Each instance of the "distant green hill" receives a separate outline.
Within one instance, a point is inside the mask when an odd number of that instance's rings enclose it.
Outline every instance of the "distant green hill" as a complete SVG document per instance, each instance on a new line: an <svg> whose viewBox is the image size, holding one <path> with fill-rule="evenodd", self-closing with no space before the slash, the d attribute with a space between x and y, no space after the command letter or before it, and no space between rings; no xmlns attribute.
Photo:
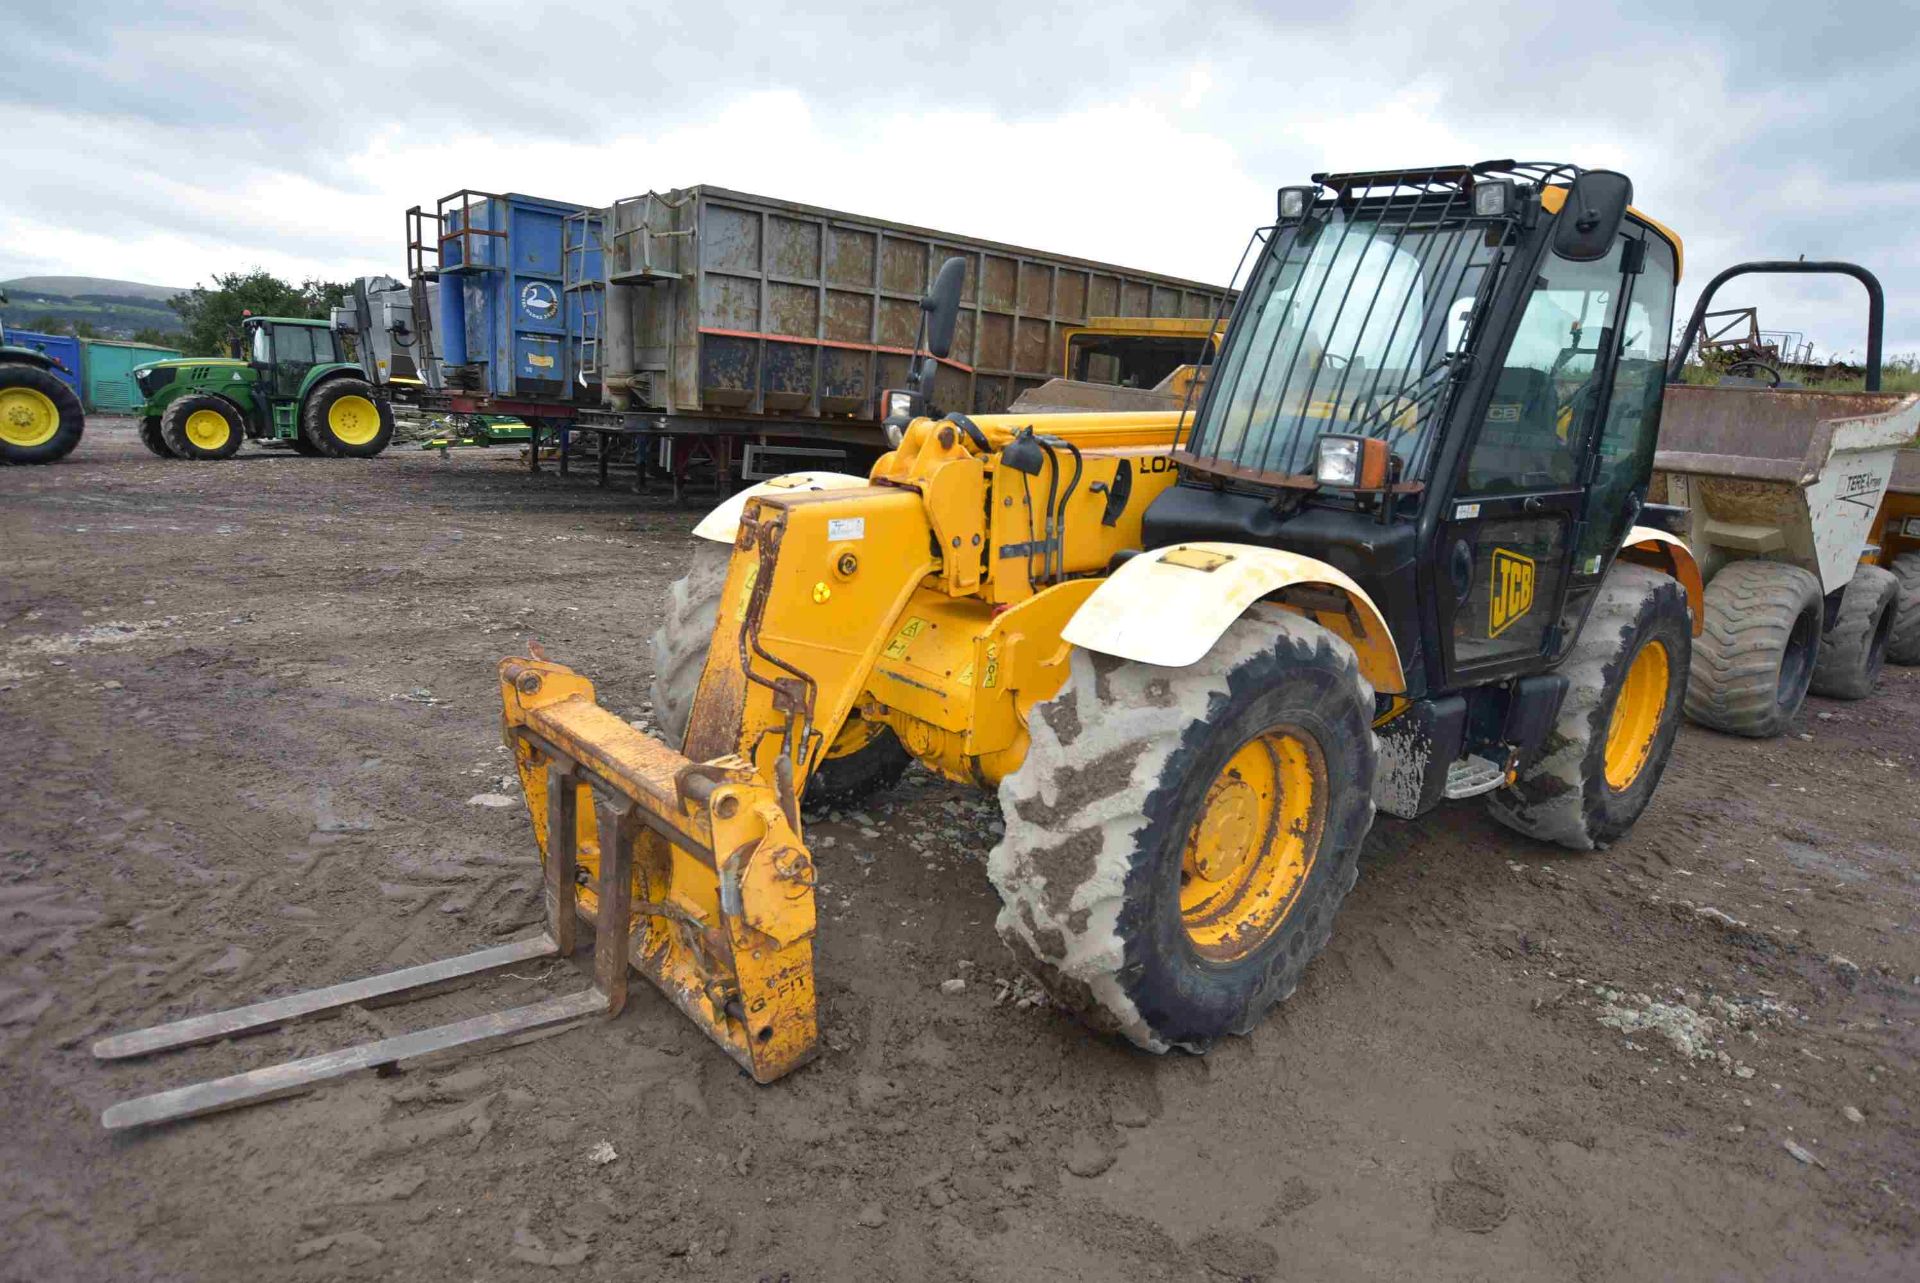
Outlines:
<svg viewBox="0 0 1920 1283"><path fill-rule="evenodd" d="M0 288L10 293L16 288L40 293L73 297L89 295L102 295L149 300L163 304L174 295L185 292L187 287L168 287L122 280L81 276L28 276L0 282Z"/></svg>
<svg viewBox="0 0 1920 1283"><path fill-rule="evenodd" d="M9 300L1 315L7 327L28 330L44 329L50 324L63 329L83 322L103 337L128 339L144 329L170 333L179 331L179 319L166 302L184 289L103 278L71 276L20 277L0 283Z"/></svg>

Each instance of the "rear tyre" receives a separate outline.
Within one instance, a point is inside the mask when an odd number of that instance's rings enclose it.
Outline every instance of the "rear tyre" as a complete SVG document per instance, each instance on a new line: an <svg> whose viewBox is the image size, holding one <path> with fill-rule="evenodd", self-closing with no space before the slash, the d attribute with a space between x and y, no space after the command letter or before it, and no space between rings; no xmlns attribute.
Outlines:
<svg viewBox="0 0 1920 1283"><path fill-rule="evenodd" d="M152 453L160 458L170 460L176 457L166 444L161 432L161 416L144 416L140 422L138 433L141 443Z"/></svg>
<svg viewBox="0 0 1920 1283"><path fill-rule="evenodd" d="M66 456L78 445L84 430L84 410L76 393L52 372L33 365L12 362L0 364L0 463L41 464L54 462Z"/></svg>
<svg viewBox="0 0 1920 1283"><path fill-rule="evenodd" d="M244 438L244 427L240 414L231 403L213 395L191 395L180 397L168 404L161 417L161 439L176 458L200 461L215 461L227 459L237 452Z"/></svg>
<svg viewBox="0 0 1920 1283"><path fill-rule="evenodd" d="M1891 662L1902 665L1920 665L1920 552L1909 552L1896 558L1890 567L1898 582L1894 621L1885 656Z"/></svg>
<svg viewBox="0 0 1920 1283"><path fill-rule="evenodd" d="M1686 714L1697 723L1720 731L1757 738L1777 736L1785 730L1805 699L1817 657L1822 626L1822 601L1817 579L1805 569L1780 563L1745 560L1724 567L1707 586L1704 596L1704 627L1693 647L1685 705Z"/></svg>
<svg viewBox="0 0 1920 1283"><path fill-rule="evenodd" d="M989 857L988 872L1004 903L996 925L1003 939L1061 1005L1098 1030L1119 1034L1147 1050L1204 1050L1223 1034L1247 1032L1293 989L1330 937L1333 916L1355 881L1359 848L1372 823L1376 743L1370 727L1375 702L1349 645L1318 624L1274 607L1254 607L1192 667L1169 669L1076 650L1066 685L1027 717L1031 744L1022 765L999 787L1006 833Z"/></svg>
<svg viewBox="0 0 1920 1283"><path fill-rule="evenodd" d="M370 384L358 379L334 378L310 392L301 414L301 435L316 452L331 457L371 458L381 453L390 442L395 426L390 403L375 394Z"/></svg>
<svg viewBox="0 0 1920 1283"><path fill-rule="evenodd" d="M655 720L671 745L683 747L699 680L704 670L732 552L732 545L699 538L688 572L669 588L666 616L652 638L655 673L651 689ZM852 804L896 784L912 759L890 728L872 726L856 717L850 717L826 757L810 776L803 798L809 809Z"/></svg>
<svg viewBox="0 0 1920 1283"><path fill-rule="evenodd" d="M322 457L322 452L316 447L302 433L296 435L289 439L289 443L295 453L304 457Z"/></svg>
<svg viewBox="0 0 1920 1283"><path fill-rule="evenodd" d="M1869 696L1882 669L1896 619L1900 582L1893 573L1878 566L1859 565L1843 593L1835 624L1822 638L1810 688L1813 693L1831 698L1855 700Z"/></svg>
<svg viewBox="0 0 1920 1283"><path fill-rule="evenodd" d="M1608 574L1575 645L1558 670L1569 678L1568 692L1546 741L1510 787L1486 795L1493 818L1528 836L1584 851L1606 845L1626 833L1648 805L1668 762L1680 720L1691 649L1691 618L1684 590L1671 576L1644 566L1618 562Z"/></svg>

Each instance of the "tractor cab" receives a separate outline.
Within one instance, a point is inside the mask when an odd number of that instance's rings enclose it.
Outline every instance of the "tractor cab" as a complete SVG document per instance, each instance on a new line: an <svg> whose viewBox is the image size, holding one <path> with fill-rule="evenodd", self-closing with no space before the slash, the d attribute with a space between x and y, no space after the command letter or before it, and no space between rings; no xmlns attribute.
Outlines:
<svg viewBox="0 0 1920 1283"><path fill-rule="evenodd" d="M304 319L248 316L243 323L242 342L245 361L257 372L260 383L272 401L293 401L298 398L315 366L340 364L346 360L337 336L327 322Z"/></svg>

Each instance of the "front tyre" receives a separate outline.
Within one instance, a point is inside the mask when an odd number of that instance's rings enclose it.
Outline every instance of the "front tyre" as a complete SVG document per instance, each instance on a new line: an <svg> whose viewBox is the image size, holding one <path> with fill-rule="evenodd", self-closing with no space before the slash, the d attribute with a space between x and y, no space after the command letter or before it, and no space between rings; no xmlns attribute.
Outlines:
<svg viewBox="0 0 1920 1283"><path fill-rule="evenodd" d="M1355 881L1359 848L1372 823L1376 744L1370 725L1375 701L1349 645L1316 623L1275 607L1257 606L1227 630L1204 659L1186 668L1164 668L1076 650L1063 690L1030 713L1028 755L999 788L1007 833L989 857L988 872L1004 903L996 925L1002 937L1060 1004L1100 1031L1118 1033L1147 1050L1204 1050L1222 1034L1244 1034L1293 989L1330 937L1333 916Z"/></svg>
<svg viewBox="0 0 1920 1283"><path fill-rule="evenodd" d="M41 464L59 461L78 445L84 430L84 409L73 389L51 372L31 364L0 363L0 463Z"/></svg>
<svg viewBox="0 0 1920 1283"><path fill-rule="evenodd" d="M141 417L138 433L139 439L144 447L161 459L171 460L176 457L166 444L161 432L161 416L154 415Z"/></svg>
<svg viewBox="0 0 1920 1283"><path fill-rule="evenodd" d="M1908 552L1896 557L1890 568L1898 583L1894 622L1886 650L1886 660L1905 666L1920 665L1920 552Z"/></svg>
<svg viewBox="0 0 1920 1283"><path fill-rule="evenodd" d="M1818 657L1824 609L1818 580L1806 569L1782 563L1743 559L1724 567L1705 588L1703 629L1693 648L1685 705L1686 714L1697 723L1723 732L1767 739L1783 733L1804 702Z"/></svg>
<svg viewBox="0 0 1920 1283"><path fill-rule="evenodd" d="M1812 693L1831 698L1858 700L1870 695L1882 669L1897 619L1901 583L1893 572L1876 566L1860 565L1846 586L1834 625L1822 638L1810 686Z"/></svg>
<svg viewBox="0 0 1920 1283"><path fill-rule="evenodd" d="M168 449L176 458L199 461L215 461L227 459L237 452L244 438L244 428L240 414L231 403L213 395L189 395L180 397L168 404L160 419L160 436Z"/></svg>
<svg viewBox="0 0 1920 1283"><path fill-rule="evenodd" d="M381 453L389 444L395 427L390 403L375 394L371 386L363 380L336 377L310 392L301 413L301 434L314 451L329 457L371 458Z"/></svg>
<svg viewBox="0 0 1920 1283"><path fill-rule="evenodd" d="M1649 803L1668 762L1679 724L1691 657L1691 621L1684 589L1670 576L1647 567L1619 561L1608 573L1573 649L1559 667L1570 683L1556 720L1543 745L1510 787L1486 795L1489 811L1500 822L1528 836L1584 851L1606 845L1628 831Z"/></svg>

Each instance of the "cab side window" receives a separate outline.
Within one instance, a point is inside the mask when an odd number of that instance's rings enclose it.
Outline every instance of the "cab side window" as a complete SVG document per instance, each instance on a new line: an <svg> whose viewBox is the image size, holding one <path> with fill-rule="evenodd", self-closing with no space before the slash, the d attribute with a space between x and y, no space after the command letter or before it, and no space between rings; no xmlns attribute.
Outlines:
<svg viewBox="0 0 1920 1283"><path fill-rule="evenodd" d="M1622 277L1622 241L1605 258L1584 264L1549 256L1536 280L1499 376L1468 464L1464 494L1481 496L1570 489L1577 483L1576 451L1587 423L1600 398L1595 373L1600 347L1609 333Z"/></svg>
<svg viewBox="0 0 1920 1283"><path fill-rule="evenodd" d="M1646 233L1644 269L1634 282L1622 329L1621 348L1611 403L1597 442L1598 470L1588 509L1588 522L1577 554L1580 573L1594 573L1618 545L1636 508L1630 501L1639 478L1646 476L1657 441L1672 326L1675 263L1671 246L1660 236Z"/></svg>

